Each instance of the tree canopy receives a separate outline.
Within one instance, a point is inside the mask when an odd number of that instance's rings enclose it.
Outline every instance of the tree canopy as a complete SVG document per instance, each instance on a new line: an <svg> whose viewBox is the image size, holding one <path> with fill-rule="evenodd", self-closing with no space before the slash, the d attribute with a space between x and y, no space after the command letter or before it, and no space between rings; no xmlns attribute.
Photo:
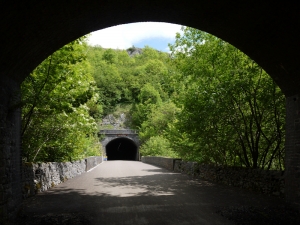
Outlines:
<svg viewBox="0 0 300 225"><path fill-rule="evenodd" d="M51 55L38 66L26 79L22 84L22 138L23 156L29 161L56 161L73 160L89 155L99 155L99 145L96 136L97 128L95 120L90 114L90 109L88 105L93 106L98 99L94 80L90 73L90 67L85 54L87 46L85 36L70 43ZM94 115L101 113L101 107L98 107Z"/></svg>
<svg viewBox="0 0 300 225"><path fill-rule="evenodd" d="M170 126L170 135L172 145L181 156L188 159L229 165L236 165L256 168L259 167L268 169L273 168L281 168L284 154L284 145L285 99L283 94L270 77L254 61L237 49L224 41L204 32L186 27L183 31L183 35L177 35L175 45L170 45L174 62L178 69L178 78L181 82L181 90L175 101L182 110L177 116L177 121Z"/></svg>
<svg viewBox="0 0 300 225"><path fill-rule="evenodd" d="M85 36L70 43L50 56L32 72L22 85L22 132L24 157L34 161L53 161L72 160L99 153L99 140L97 136L102 117L121 109L126 109L129 121L127 125L134 129L138 129L142 145L140 151L142 155L151 155L175 157L206 163L269 169L283 169L285 132L285 97L267 73L249 57L223 40L204 32L188 27L182 27L183 34L176 34L175 43L169 45L171 53L160 52L147 46L142 49L132 48L124 50L105 49L99 46L87 46Z"/></svg>

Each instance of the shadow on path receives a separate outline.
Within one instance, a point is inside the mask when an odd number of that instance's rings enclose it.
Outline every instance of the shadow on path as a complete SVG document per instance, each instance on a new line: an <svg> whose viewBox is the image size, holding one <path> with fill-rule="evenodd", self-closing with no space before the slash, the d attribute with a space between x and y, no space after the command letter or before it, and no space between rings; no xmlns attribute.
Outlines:
<svg viewBox="0 0 300 225"><path fill-rule="evenodd" d="M140 169L142 175L132 175L111 177L107 174L103 175L99 169L90 174L77 177L46 192L26 200L20 218L23 224L173 224L246 224L296 224L298 213L290 209L281 199L264 196L242 190L237 188L214 184L203 180L191 180L186 176L145 164L149 168Z"/></svg>

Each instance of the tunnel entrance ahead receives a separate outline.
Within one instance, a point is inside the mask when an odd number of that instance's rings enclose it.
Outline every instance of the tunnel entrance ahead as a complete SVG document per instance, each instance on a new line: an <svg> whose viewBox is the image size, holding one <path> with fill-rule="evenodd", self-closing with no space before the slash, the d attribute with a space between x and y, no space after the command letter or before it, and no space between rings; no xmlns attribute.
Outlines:
<svg viewBox="0 0 300 225"><path fill-rule="evenodd" d="M109 142L106 146L106 150L107 160L137 160L138 147L137 146L133 141L127 138L119 137L121 138L117 138Z"/></svg>

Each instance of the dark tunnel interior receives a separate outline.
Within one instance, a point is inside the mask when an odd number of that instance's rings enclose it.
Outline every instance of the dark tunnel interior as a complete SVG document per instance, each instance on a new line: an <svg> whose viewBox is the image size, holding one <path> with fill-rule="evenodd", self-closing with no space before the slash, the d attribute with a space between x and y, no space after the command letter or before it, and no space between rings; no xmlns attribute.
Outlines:
<svg viewBox="0 0 300 225"><path fill-rule="evenodd" d="M131 140L127 138L118 138L109 142L106 146L106 150L107 160L136 160L137 158L137 153L138 149L135 143Z"/></svg>

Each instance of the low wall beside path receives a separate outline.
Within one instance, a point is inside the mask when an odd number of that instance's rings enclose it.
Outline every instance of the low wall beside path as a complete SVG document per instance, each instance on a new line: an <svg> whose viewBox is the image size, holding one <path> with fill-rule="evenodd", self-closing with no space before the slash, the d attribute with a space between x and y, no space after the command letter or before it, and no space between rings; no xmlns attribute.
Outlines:
<svg viewBox="0 0 300 225"><path fill-rule="evenodd" d="M88 171L95 167L102 162L102 157L97 156L93 156L85 159L86 163L86 169L84 170Z"/></svg>
<svg viewBox="0 0 300 225"><path fill-rule="evenodd" d="M84 159L72 162L57 162L37 163L33 163L27 162L22 164L22 172L23 198L26 198L32 195L34 195L38 192L42 192L63 182L67 180L77 176L88 171L102 162L102 156L95 156Z"/></svg>
<svg viewBox="0 0 300 225"><path fill-rule="evenodd" d="M154 165L165 168L169 170L173 170L174 168L175 160L177 159L164 157L150 156L145 156L147 157L142 156L141 160L142 162Z"/></svg>
<svg viewBox="0 0 300 225"><path fill-rule="evenodd" d="M219 166L203 164L199 164L195 162L190 162L184 161L180 159L175 159L160 157L142 157L142 162L154 165L171 170L175 172L178 172L192 176L194 178L201 178L205 180L246 189L265 194L269 195L273 195L281 197L285 196L284 195L284 188L285 184L284 179L284 171L265 170L240 167Z"/></svg>

